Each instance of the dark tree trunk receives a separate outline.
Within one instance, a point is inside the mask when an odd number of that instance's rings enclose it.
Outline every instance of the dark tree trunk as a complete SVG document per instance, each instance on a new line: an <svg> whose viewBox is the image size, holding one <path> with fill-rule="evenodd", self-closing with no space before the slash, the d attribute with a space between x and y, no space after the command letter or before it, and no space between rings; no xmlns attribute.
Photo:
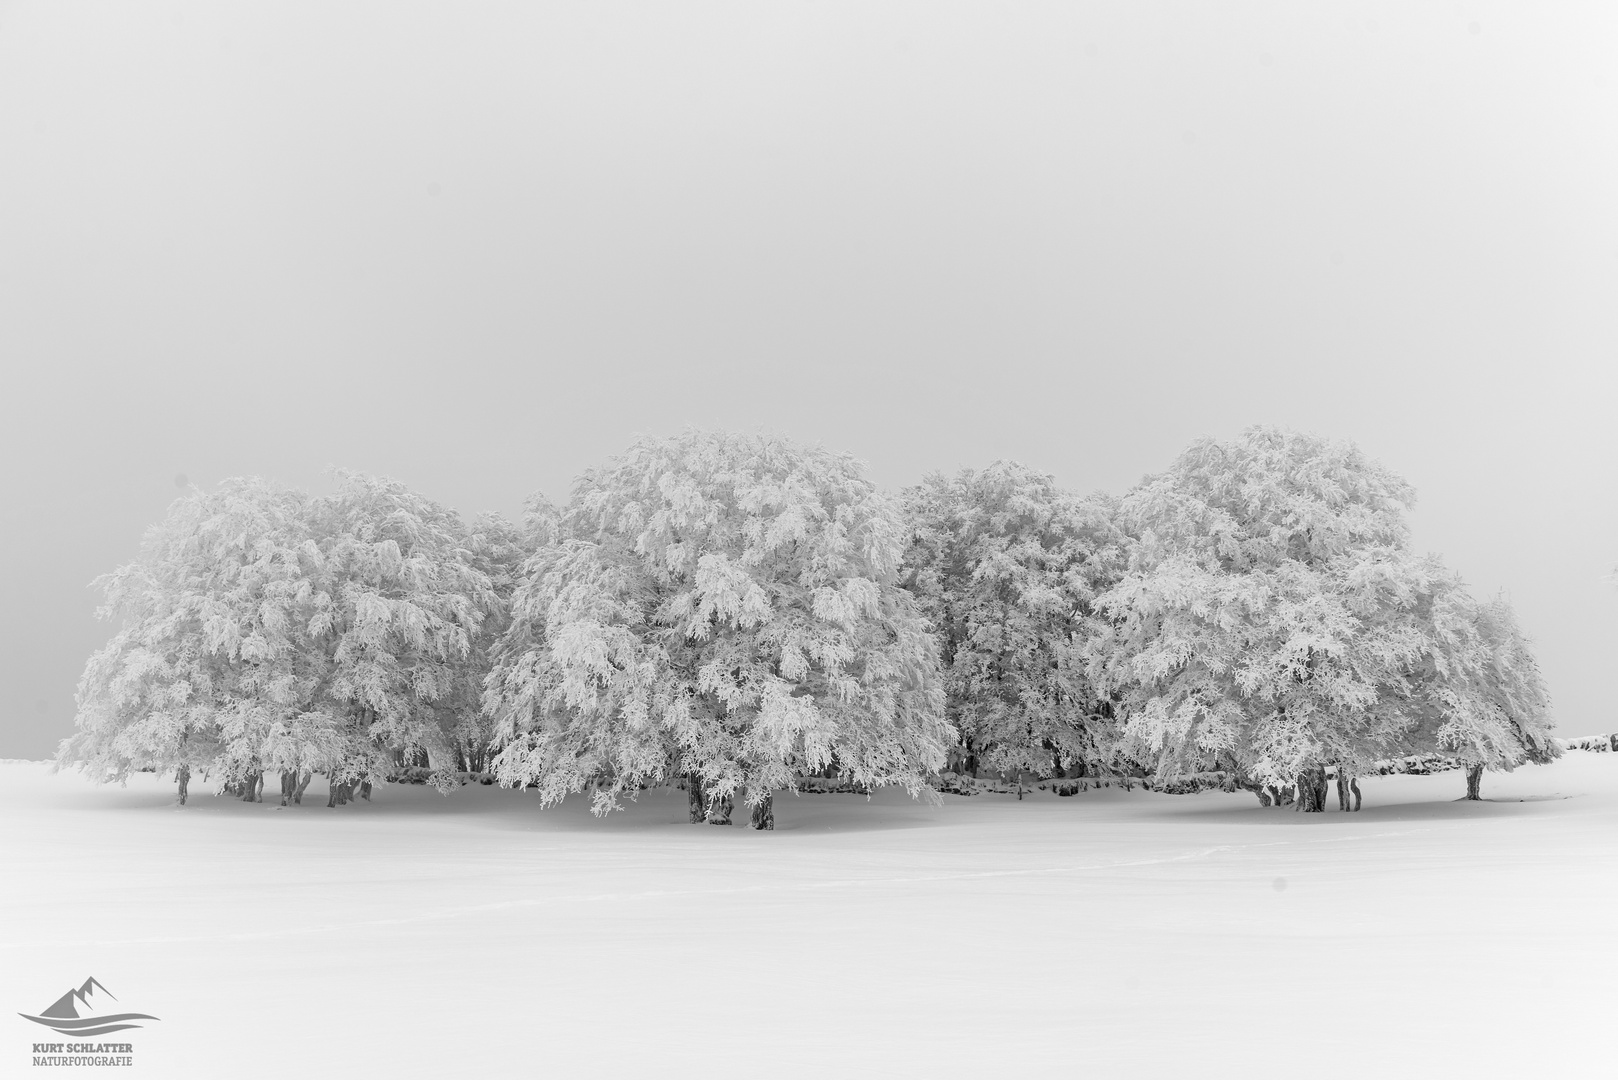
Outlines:
<svg viewBox="0 0 1618 1080"><path fill-rule="evenodd" d="M1255 785L1249 789L1257 796L1261 806L1267 808L1272 805L1270 795L1266 793L1266 789L1261 785Z"/></svg>
<svg viewBox="0 0 1618 1080"><path fill-rule="evenodd" d="M700 774L693 772L687 774L688 809L690 823L703 823L706 818L706 803Z"/></svg>
<svg viewBox="0 0 1618 1080"><path fill-rule="evenodd" d="M371 801L371 797L373 789L372 781L368 778L358 782L357 795L367 801Z"/></svg>
<svg viewBox="0 0 1618 1080"><path fill-rule="evenodd" d="M296 773L281 771L280 776L281 798L281 806L289 805L296 785L297 777Z"/></svg>
<svg viewBox="0 0 1618 1080"><path fill-rule="evenodd" d="M293 800L294 804L301 805L301 798L312 780L313 772L305 772L298 776L293 793Z"/></svg>
<svg viewBox="0 0 1618 1080"><path fill-rule="evenodd" d="M188 786L190 771L188 765L183 764L178 767L176 775L179 805L185 805L188 797Z"/></svg>
<svg viewBox="0 0 1618 1080"><path fill-rule="evenodd" d="M261 801L262 772L249 772L242 783L242 791L241 800L251 802Z"/></svg>
<svg viewBox="0 0 1618 1080"><path fill-rule="evenodd" d="M1468 765L1466 771L1466 800L1481 801L1481 782L1483 769L1482 765Z"/></svg>
<svg viewBox="0 0 1618 1080"><path fill-rule="evenodd" d="M1337 769L1336 786L1340 810L1347 812L1359 809L1359 802L1360 794L1356 777L1344 765L1339 765Z"/></svg>
<svg viewBox="0 0 1618 1080"><path fill-rule="evenodd" d="M1327 785L1324 766L1314 766L1304 771L1298 779L1298 810L1311 813L1325 812Z"/></svg>
<svg viewBox="0 0 1618 1080"><path fill-rule="evenodd" d="M756 830L774 831L775 823L773 808L773 794L766 794L761 801L752 807L750 822L750 827Z"/></svg>
<svg viewBox="0 0 1618 1080"><path fill-rule="evenodd" d="M721 797L715 797L710 800L706 816L707 823L713 825L730 825L734 802L734 794L728 794Z"/></svg>

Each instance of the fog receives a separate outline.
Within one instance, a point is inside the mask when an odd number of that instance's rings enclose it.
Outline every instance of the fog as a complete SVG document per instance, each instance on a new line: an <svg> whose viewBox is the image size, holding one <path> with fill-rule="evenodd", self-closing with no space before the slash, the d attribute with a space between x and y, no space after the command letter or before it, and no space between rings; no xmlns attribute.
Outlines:
<svg viewBox="0 0 1618 1080"><path fill-rule="evenodd" d="M645 433L699 426L766 429L857 453L883 486L1014 457L1077 489L1123 491L1196 439L1266 422L1350 439L1417 486L1416 544L1439 553L1483 595L1505 590L1537 645L1563 735L1618 729L1606 686L1618 649L1618 465L1618 9L1610 5L801 3L360 4L328 1L266 5L0 3L0 514L0 757L45 757L71 728L76 675L111 630L95 620L91 579L127 559L184 484L254 473L319 490L328 464L388 474L464 511L515 512L531 491L564 498L573 476Z"/></svg>

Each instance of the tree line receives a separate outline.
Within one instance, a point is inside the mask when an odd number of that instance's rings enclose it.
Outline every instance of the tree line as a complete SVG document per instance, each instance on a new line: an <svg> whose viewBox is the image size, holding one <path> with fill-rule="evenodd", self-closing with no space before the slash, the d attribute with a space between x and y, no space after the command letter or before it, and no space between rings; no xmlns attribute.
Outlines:
<svg viewBox="0 0 1618 1080"><path fill-rule="evenodd" d="M1123 496L1075 494L1017 462L935 476L894 495L876 489L854 457L765 435L695 431L635 441L623 455L580 476L563 506L534 496L519 525L488 514L471 521L391 480L340 471L334 493L319 498L251 478L189 491L145 537L138 558L96 581L117 632L85 665L75 727L57 757L107 781L141 770L174 772L183 804L191 774L219 777L231 793L258 800L266 773L280 773L283 803L300 801L313 774L327 777L329 806L369 795L372 783L413 768L447 790L467 771L536 790L545 805L585 792L600 815L647 786L682 783L694 822L728 823L740 803L754 828L774 828L774 795L815 776L930 793L943 773L1174 780L1212 774L1271 803L1323 811L1332 770L1342 808L1359 808L1358 777L1386 758L1436 752L1461 761L1476 799L1482 771L1554 758L1546 687L1507 602L1476 599L1438 559L1409 547L1410 486L1348 444L1266 427L1226 440L1203 439Z"/></svg>

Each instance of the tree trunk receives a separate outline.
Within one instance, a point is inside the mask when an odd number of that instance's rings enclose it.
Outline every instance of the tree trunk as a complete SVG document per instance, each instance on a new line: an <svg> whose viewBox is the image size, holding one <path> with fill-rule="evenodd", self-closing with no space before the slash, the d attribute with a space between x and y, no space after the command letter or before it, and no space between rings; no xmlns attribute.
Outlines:
<svg viewBox="0 0 1618 1080"><path fill-rule="evenodd" d="M297 781L293 793L293 800L294 804L301 805L301 798L303 794L312 780L313 771L303 773L297 777Z"/></svg>
<svg viewBox="0 0 1618 1080"><path fill-rule="evenodd" d="M773 808L773 794L765 794L761 801L752 807L751 814L750 827L756 830L774 831L775 823Z"/></svg>
<svg viewBox="0 0 1618 1080"><path fill-rule="evenodd" d="M1482 765L1468 765L1466 771L1466 800L1481 801L1480 789L1483 769Z"/></svg>
<svg viewBox="0 0 1618 1080"><path fill-rule="evenodd" d="M250 802L261 801L260 793L262 781L262 772L249 772L243 780L241 800Z"/></svg>
<svg viewBox="0 0 1618 1080"><path fill-rule="evenodd" d="M178 767L176 775L179 805L185 805L188 797L188 786L190 771L188 765L183 764Z"/></svg>
<svg viewBox="0 0 1618 1080"><path fill-rule="evenodd" d="M1255 785L1249 789L1258 797L1261 807L1267 808L1271 806L1271 799L1270 795L1266 793L1266 789L1261 785Z"/></svg>
<svg viewBox="0 0 1618 1080"><path fill-rule="evenodd" d="M1336 786L1341 811L1354 811L1359 809L1360 795L1356 776L1343 765L1337 765Z"/></svg>
<svg viewBox="0 0 1618 1080"><path fill-rule="evenodd" d="M710 800L706 816L707 823L711 825L730 825L734 802L734 794L728 794L722 797L716 797Z"/></svg>
<svg viewBox="0 0 1618 1080"><path fill-rule="evenodd" d="M297 778L296 774L283 771L280 774L281 801L280 805L284 807L290 803Z"/></svg>
<svg viewBox="0 0 1618 1080"><path fill-rule="evenodd" d="M706 805L701 778L699 774L693 772L687 774L688 810L690 823L703 823L706 819Z"/></svg>
<svg viewBox="0 0 1618 1080"><path fill-rule="evenodd" d="M373 789L372 781L368 778L357 782L357 797L362 798L366 801L371 801L371 797Z"/></svg>
<svg viewBox="0 0 1618 1080"><path fill-rule="evenodd" d="M1313 766L1302 773L1298 779L1298 802L1297 809L1309 813L1324 812L1327 788L1324 766Z"/></svg>

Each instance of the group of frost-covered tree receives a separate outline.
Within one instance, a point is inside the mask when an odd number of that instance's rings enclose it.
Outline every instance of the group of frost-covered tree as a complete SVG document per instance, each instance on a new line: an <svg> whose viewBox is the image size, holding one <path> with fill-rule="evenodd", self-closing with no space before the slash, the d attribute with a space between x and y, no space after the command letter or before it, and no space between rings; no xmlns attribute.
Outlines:
<svg viewBox="0 0 1618 1080"><path fill-rule="evenodd" d="M339 472L335 493L318 498L250 478L187 493L146 536L139 558L97 581L118 632L85 666L76 727L57 758L116 781L136 770L174 772L183 804L191 775L213 776L242 799L261 799L265 774L279 775L282 803L299 802L314 774L326 777L329 806L370 795L373 784L411 769L447 790L468 772L536 790L546 806L581 792L604 814L649 786L681 784L694 822L729 823L740 802L753 828L774 828L774 796L812 777L931 793L944 773L1030 778L1116 775L1170 783L1207 778L1312 812L1324 810L1330 769L1342 809L1359 808L1358 776L1391 758L1438 753L1466 766L1468 797L1478 798L1481 772L1554 758L1546 693L1530 649L1504 600L1479 601L1435 558L1409 549L1410 487L1348 444L1258 427L1226 442L1204 439L1122 498L1066 492L1049 476L1011 462L929 478L896 496L877 490L855 458L762 435L700 432L638 440L620 457L579 477L565 506L533 498L521 527L488 515L470 521L392 481Z"/></svg>

